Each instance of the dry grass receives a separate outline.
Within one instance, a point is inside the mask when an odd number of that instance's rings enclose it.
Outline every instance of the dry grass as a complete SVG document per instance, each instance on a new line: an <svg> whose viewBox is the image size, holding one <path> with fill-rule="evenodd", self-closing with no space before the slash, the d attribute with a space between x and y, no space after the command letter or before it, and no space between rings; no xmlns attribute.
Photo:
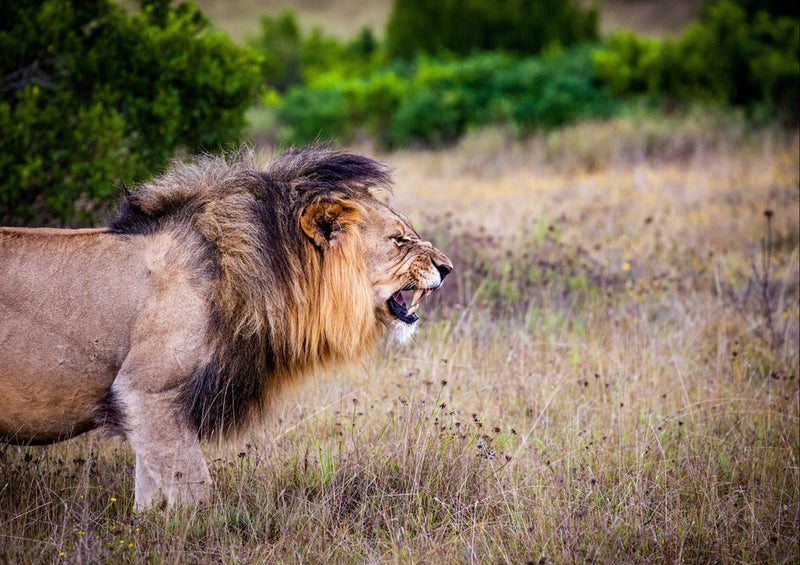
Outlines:
<svg viewBox="0 0 800 565"><path fill-rule="evenodd" d="M294 11L304 31L309 32L315 28L321 28L325 33L345 39L353 37L365 27L370 28L377 36L382 36L392 3L388 0L198 0L195 4L221 29L236 41L243 42L246 38L259 32L259 19L261 15L274 15L286 9Z"/></svg>
<svg viewBox="0 0 800 565"><path fill-rule="evenodd" d="M604 0L600 5L600 22L601 34L621 28L633 29L640 34L654 36L660 36L666 34L678 36L688 24L698 16L704 4L703 0ZM583 4L598 5L591 0L583 0Z"/></svg>
<svg viewBox="0 0 800 565"><path fill-rule="evenodd" d="M396 200L453 259L457 269L425 313L415 344L403 348L386 342L371 362L341 375L320 375L286 398L268 423L231 449L208 449L218 489L212 504L171 513L132 514L133 458L125 444L90 436L47 448L0 448L0 558L8 562L369 563L753 562L796 563L800 558L798 332L799 309L798 132L751 131L731 118L709 128L695 119L587 124L521 144L494 130L474 135L447 152L388 154L397 176ZM767 236L766 208L771 210L768 261L762 264L762 242Z"/></svg>

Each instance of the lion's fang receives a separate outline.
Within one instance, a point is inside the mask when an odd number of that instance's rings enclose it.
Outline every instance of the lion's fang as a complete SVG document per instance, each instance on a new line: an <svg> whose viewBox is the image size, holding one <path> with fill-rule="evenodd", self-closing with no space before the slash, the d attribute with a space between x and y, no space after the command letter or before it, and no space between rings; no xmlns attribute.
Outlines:
<svg viewBox="0 0 800 565"><path fill-rule="evenodd" d="M417 289L414 293L412 300L411 306L407 311L407 315L411 315L415 313L419 306L421 300L422 300L423 296L427 295L427 291L423 289Z"/></svg>

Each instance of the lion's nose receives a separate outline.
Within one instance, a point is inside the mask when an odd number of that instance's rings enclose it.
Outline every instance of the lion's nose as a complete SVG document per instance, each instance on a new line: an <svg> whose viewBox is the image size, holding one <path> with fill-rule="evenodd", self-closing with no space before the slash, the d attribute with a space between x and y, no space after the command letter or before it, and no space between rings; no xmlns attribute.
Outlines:
<svg viewBox="0 0 800 565"><path fill-rule="evenodd" d="M442 282L446 276L452 271L452 266L445 264L439 264L434 261L434 264L438 271L440 275Z"/></svg>

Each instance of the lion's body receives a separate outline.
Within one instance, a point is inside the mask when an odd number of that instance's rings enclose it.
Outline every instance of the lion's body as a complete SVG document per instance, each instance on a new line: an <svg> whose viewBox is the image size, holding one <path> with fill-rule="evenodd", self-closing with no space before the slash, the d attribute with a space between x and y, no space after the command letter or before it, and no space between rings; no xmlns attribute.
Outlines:
<svg viewBox="0 0 800 565"><path fill-rule="evenodd" d="M0 434L20 442L46 443L66 438L94 427L93 409L104 397L129 351L133 328L143 309L145 261L141 241L122 241L102 230L46 230L2 229L0 233L0 344L0 378L3 393L0 397Z"/></svg>
<svg viewBox="0 0 800 565"><path fill-rule="evenodd" d="M119 215L109 229L69 230L0 228L0 439L18 443L46 443L62 440L102 425L126 437L136 453L136 508L144 508L159 499L200 500L212 482L200 449L199 438L234 434L244 429L285 384L329 364L354 361L368 353L379 335L381 324L397 335L410 334L417 319L405 306L399 290L436 288L451 267L447 258L417 237L405 219L375 199L371 189L390 182L384 167L363 157L314 148L291 151L261 171L247 154L232 160L204 158L191 165L175 165L169 173L127 195Z"/></svg>

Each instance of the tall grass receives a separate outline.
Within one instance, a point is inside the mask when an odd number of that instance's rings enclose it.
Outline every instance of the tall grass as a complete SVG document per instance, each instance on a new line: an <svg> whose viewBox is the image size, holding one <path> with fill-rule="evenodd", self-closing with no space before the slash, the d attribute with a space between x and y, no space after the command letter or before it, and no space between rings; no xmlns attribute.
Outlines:
<svg viewBox="0 0 800 565"><path fill-rule="evenodd" d="M426 302L419 334L412 346L383 343L374 358L351 370L318 376L288 395L268 420L240 444L207 447L217 486L213 500L203 507L132 514L133 458L127 445L95 434L46 448L0 447L0 555L7 562L345 563L798 562L800 527L798 324L800 313L797 134L764 129L736 134L690 134L690 122L644 123L650 135L676 145L691 139L690 149L665 156L627 152L641 130L618 121L586 125L522 145L494 130L478 134L447 152L397 153L386 157L397 169L396 201L457 265L446 285Z"/></svg>

